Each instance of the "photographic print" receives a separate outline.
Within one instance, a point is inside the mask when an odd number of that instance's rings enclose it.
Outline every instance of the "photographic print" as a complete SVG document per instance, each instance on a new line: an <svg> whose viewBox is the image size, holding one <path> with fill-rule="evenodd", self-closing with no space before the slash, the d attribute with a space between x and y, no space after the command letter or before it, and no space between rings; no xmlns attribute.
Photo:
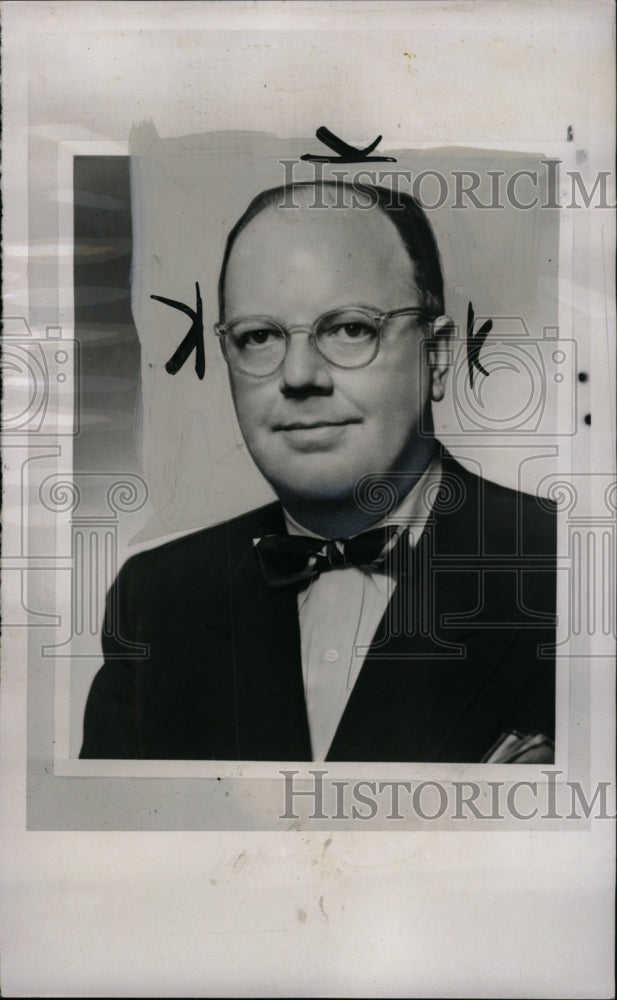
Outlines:
<svg viewBox="0 0 617 1000"><path fill-rule="evenodd" d="M224 907L229 947L250 928L239 912L240 877L257 921L248 938L246 974L232 968L226 944L208 980L195 942L183 938L184 973L166 974L155 995L309 995L550 995L574 976L577 996L610 995L608 934L595 937L596 977L562 950L584 932L565 922L541 983L524 907L550 920L574 886L577 850L588 858L589 939L605 910L611 837L615 554L614 219L609 28L613 14L604 3L265 4L37 4L21 23L16 3L3 5L6 119L4 364L5 542L3 552L5 771L14 820L25 838L81 838L83 892L95 837L106 854L117 842L124 890L136 844L158 927L161 877L193 885L192 858L208 845L198 881L211 905L203 927ZM314 946L332 923L343 931L352 898L381 912L376 881L387 857L389 880L423 881L422 897L442 929L449 904L465 912L467 886L482 921L481 894L493 883L497 907L506 908L523 869L509 956L461 979L463 935L447 968L435 972L428 958L410 979L408 959L359 959L363 982L338 963L303 974L277 957L259 972L265 928L278 940L290 906L294 947ZM134 969L109 975L95 946L93 963L66 977L48 951L28 979L16 945L7 975L21 996L50 970L67 995L121 995L124 980L151 993L149 938ZM266 912L256 888L284 857ZM177 926L188 926L201 904L191 894L185 907L173 904ZM165 870L149 883L154 845L165 843ZM311 885L310 906L291 892L301 872ZM388 931L418 926L419 904ZM517 947L529 961L521 983L514 980ZM595 61L602 68L593 103L589 73ZM401 838L430 852L411 861ZM350 951L356 957L369 926L362 925ZM448 887L447 874L460 865L466 874ZM44 877L40 891L64 898Z"/></svg>
<svg viewBox="0 0 617 1000"><path fill-rule="evenodd" d="M457 325L446 312L442 264L434 229L411 189L454 181L449 199L439 196L451 285L471 294L454 270L463 239L479 251L497 242L489 218L458 230L451 218L464 197L460 180L480 177L482 155L456 153L451 169L410 169L437 161L434 151L396 151L385 170L375 155L343 169L334 155L327 174L319 154L292 154L291 144L260 135L206 135L176 142L153 138L149 127L145 148L132 156L132 301L141 358L131 427L143 481L132 478L135 508L149 506L168 530L213 517L202 508L220 497L215 525L148 548L97 591L109 590L103 637L105 666L92 683L86 709L81 758L463 762L509 759L494 748L510 738L534 741L530 763L554 763L555 655L541 647L555 645L557 506L549 495L559 480L541 451L573 428L573 412L557 428L557 413L573 408L572 373L554 378L575 365L574 343L558 339L556 212L538 208L538 221L514 207L510 246L530 239L546 263L525 252L518 285L529 300L523 317L498 316L494 300L488 317L476 317L470 300ZM82 383L97 378L110 394L80 395L85 423L77 445L91 465L103 420L87 413L100 396L111 404L114 385L106 371L87 375L89 339L102 331L100 306L93 331L86 303L77 309ZM317 313L306 329L308 371L294 372L296 318ZM486 486L495 437L514 488ZM427 285L421 292L410 273L388 297L383 291L393 267L403 272L406 264L400 248ZM526 158L510 153L517 167L489 172L513 189L512 179L534 174ZM531 334L543 270L553 309L545 307L540 338ZM78 508L73 513L87 584L95 570ZM254 503L252 485L260 500L268 485L276 500L228 520L219 517L231 507ZM92 296L96 236L83 239L88 283L76 298ZM473 462L471 471L458 463L433 430L441 418L441 436ZM227 198L248 207L226 234ZM393 238L371 277L368 261L388 232ZM439 411L452 373L450 421ZM193 237L174 228L173 219L190 219ZM536 492L539 480L547 493L534 503L518 486ZM76 157L75 170L94 170L93 158ZM118 357L123 387L130 373L128 357ZM163 365L173 329L181 344ZM257 303L232 301L237 284ZM510 271L493 249L494 274ZM194 261L196 303L188 301ZM278 304L282 285L295 300ZM349 290L344 289L342 258L347 262ZM508 224L498 208L500 237Z"/></svg>

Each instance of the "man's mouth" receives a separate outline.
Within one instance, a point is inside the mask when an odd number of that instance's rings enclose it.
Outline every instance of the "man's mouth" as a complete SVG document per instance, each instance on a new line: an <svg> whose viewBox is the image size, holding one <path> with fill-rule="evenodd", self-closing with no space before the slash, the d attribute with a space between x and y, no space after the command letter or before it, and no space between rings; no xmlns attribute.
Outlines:
<svg viewBox="0 0 617 1000"><path fill-rule="evenodd" d="M337 427L361 423L360 418L350 418L341 420L295 421L283 424L280 423L273 426L273 431L298 431L311 430L321 428Z"/></svg>

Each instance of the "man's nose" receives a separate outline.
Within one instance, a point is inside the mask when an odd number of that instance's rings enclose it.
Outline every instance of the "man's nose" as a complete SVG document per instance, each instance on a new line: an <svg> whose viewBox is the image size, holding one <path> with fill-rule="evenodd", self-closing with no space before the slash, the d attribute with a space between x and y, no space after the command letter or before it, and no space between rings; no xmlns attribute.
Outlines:
<svg viewBox="0 0 617 1000"><path fill-rule="evenodd" d="M332 388L331 369L316 347L310 329L297 328L290 332L286 354L281 371L281 391L295 391L313 389L323 392Z"/></svg>

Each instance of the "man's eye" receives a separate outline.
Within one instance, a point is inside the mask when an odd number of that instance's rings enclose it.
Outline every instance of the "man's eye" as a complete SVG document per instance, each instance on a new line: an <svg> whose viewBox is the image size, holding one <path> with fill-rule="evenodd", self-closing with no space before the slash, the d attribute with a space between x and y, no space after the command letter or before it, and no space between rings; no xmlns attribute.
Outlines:
<svg viewBox="0 0 617 1000"><path fill-rule="evenodd" d="M340 340L358 340L367 339L373 337L375 333L374 329L370 324L360 321L339 323L331 326L327 332L330 337L334 337Z"/></svg>
<svg viewBox="0 0 617 1000"><path fill-rule="evenodd" d="M273 344L281 336L278 331L266 328L258 328L260 329L248 330L237 335L237 343L240 348L255 348Z"/></svg>

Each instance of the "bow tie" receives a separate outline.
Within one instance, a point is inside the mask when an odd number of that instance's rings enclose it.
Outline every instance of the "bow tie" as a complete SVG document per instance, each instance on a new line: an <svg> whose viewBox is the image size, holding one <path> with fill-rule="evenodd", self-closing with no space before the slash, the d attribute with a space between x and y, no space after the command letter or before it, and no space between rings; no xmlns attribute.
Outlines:
<svg viewBox="0 0 617 1000"><path fill-rule="evenodd" d="M327 539L293 535L270 535L254 540L255 547L266 583L274 588L310 580L326 571L354 566L365 569L375 568L382 563L398 530L394 524L362 533L350 539Z"/></svg>

